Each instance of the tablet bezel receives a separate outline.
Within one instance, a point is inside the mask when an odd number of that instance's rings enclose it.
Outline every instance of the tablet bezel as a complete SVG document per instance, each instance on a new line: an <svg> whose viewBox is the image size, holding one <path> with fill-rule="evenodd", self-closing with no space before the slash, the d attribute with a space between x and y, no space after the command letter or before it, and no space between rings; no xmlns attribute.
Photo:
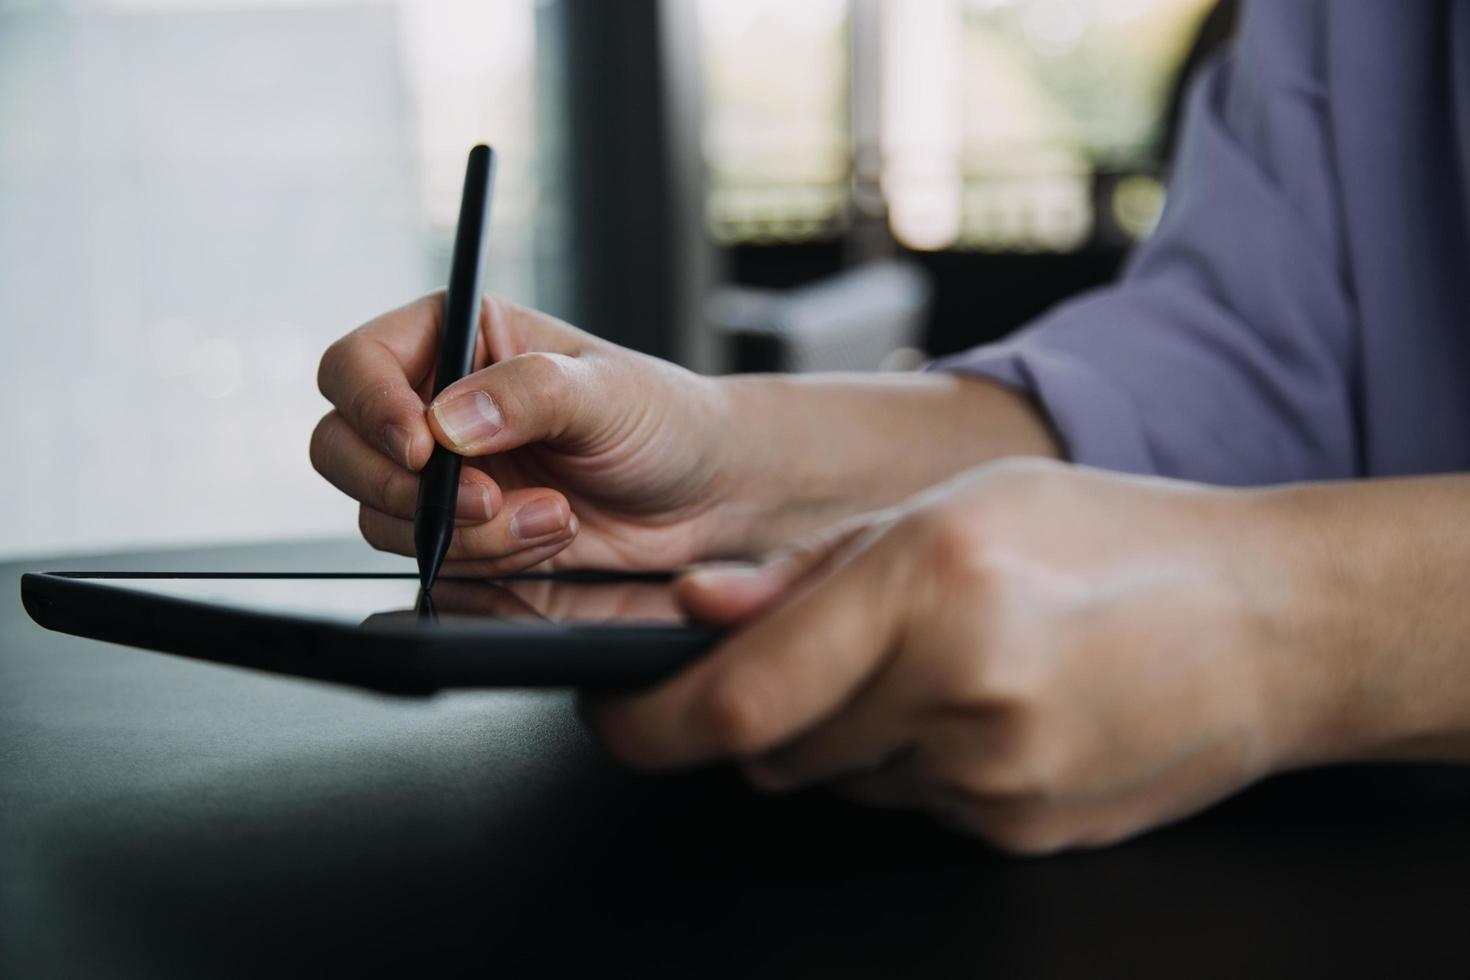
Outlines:
<svg viewBox="0 0 1470 980"><path fill-rule="evenodd" d="M722 635L716 628L684 624L628 624L453 620L426 628L414 622L381 622L358 626L327 618L232 606L129 589L126 581L144 579L399 579L414 583L414 574L355 573L45 571L25 573L20 581L23 605L35 623L55 631L203 661L400 695L421 696L452 689L573 687L624 688L644 686L668 676L709 650ZM668 573L550 572L507 577L589 583L668 580Z"/></svg>

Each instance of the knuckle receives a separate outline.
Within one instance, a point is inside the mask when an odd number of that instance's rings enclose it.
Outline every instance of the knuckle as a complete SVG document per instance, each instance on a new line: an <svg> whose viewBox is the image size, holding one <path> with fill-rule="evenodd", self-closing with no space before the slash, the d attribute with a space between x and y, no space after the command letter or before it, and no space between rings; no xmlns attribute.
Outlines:
<svg viewBox="0 0 1470 980"><path fill-rule="evenodd" d="M927 544L925 554L929 571L939 583L968 590L989 591L999 580L999 565L990 536L987 532L987 520L983 512L972 505L963 507L949 504L926 509L919 517L920 529Z"/></svg>
<svg viewBox="0 0 1470 980"><path fill-rule="evenodd" d="M353 392L345 409L345 414L356 422L361 430L369 424L374 414L374 406L390 391L390 386L379 381L360 386Z"/></svg>
<svg viewBox="0 0 1470 980"><path fill-rule="evenodd" d="M320 358L317 376L318 389L326 397L330 398L334 379L343 376L347 371L350 358L354 334L348 334L329 345Z"/></svg>
<svg viewBox="0 0 1470 980"><path fill-rule="evenodd" d="M457 526L451 539L450 554L460 560L470 560L482 562L487 574L493 575L504 574L513 569L508 559L513 561L516 555L514 542L507 538L508 531L505 527L494 522L489 522L482 524L468 524Z"/></svg>
<svg viewBox="0 0 1470 980"><path fill-rule="evenodd" d="M1001 623L991 622L979 628L978 653L948 667L942 676L952 705L962 710L985 710L990 717L991 738L1008 751L1026 738L1025 730L1030 715L1043 707L1049 681L1047 660L1024 632L1007 628Z"/></svg>
<svg viewBox="0 0 1470 980"><path fill-rule="evenodd" d="M494 337L496 330L508 322L514 305L504 298L494 293L487 292L481 294L480 324L482 329L487 332L487 340Z"/></svg>
<svg viewBox="0 0 1470 980"><path fill-rule="evenodd" d="M571 387L569 359L562 355L546 352L531 352L517 356L515 360L519 361L531 382L544 397L554 402L558 402L565 398Z"/></svg>
<svg viewBox="0 0 1470 980"><path fill-rule="evenodd" d="M574 413L572 402L577 393L575 378L576 364L573 358L560 354L538 351L518 355L511 361L517 364L517 371L524 380L522 391L533 394L538 405L546 407L554 430L564 426Z"/></svg>
<svg viewBox="0 0 1470 980"><path fill-rule="evenodd" d="M379 509L387 513L402 513L405 509L405 495L401 492L404 482L393 468L386 468L386 471L376 484L377 503L381 505Z"/></svg>
<svg viewBox="0 0 1470 980"><path fill-rule="evenodd" d="M379 547L376 537L377 527L368 508L360 505L358 515L358 524L359 532L366 541L375 547Z"/></svg>
<svg viewBox="0 0 1470 980"><path fill-rule="evenodd" d="M335 426L335 421L332 413L328 413L318 422L311 435L308 450L309 458L314 469L320 474L325 476L327 463Z"/></svg>

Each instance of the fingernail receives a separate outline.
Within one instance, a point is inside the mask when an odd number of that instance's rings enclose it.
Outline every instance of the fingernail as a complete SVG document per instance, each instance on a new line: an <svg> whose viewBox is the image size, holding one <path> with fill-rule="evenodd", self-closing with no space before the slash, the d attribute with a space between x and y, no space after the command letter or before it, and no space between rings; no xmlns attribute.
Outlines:
<svg viewBox="0 0 1470 980"><path fill-rule="evenodd" d="M504 426L503 418L494 401L484 391L474 390L456 395L443 402L435 402L431 409L444 432L456 447L462 449L472 449L496 435Z"/></svg>
<svg viewBox="0 0 1470 980"><path fill-rule="evenodd" d="M461 482L457 501L456 516L469 520L489 520L493 515L493 497L490 489L482 484L474 482Z"/></svg>
<svg viewBox="0 0 1470 980"><path fill-rule="evenodd" d="M383 429L383 441L384 447L389 456L409 469L413 468L411 460L412 442L412 437L408 430L402 427L390 424Z"/></svg>
<svg viewBox="0 0 1470 980"><path fill-rule="evenodd" d="M536 540L567 528L568 520L559 501L552 499L541 499L529 502L520 508L511 520L510 529L513 536L522 541Z"/></svg>

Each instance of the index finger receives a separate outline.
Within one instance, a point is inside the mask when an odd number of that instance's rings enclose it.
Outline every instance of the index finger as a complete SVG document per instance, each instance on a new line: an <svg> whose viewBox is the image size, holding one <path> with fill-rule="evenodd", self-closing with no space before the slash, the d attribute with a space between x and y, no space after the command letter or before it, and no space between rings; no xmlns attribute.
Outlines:
<svg viewBox="0 0 1470 980"><path fill-rule="evenodd" d="M894 569L904 566L893 553L894 536L888 535L800 590L790 601L741 631L709 656L651 692L587 705L587 711L614 755L636 768L658 769L695 764L724 756L740 759L761 755L811 729L847 701L891 657L904 624Z"/></svg>
<svg viewBox="0 0 1470 980"><path fill-rule="evenodd" d="M332 344L322 356L318 374L318 388L359 435L400 464L416 471L426 463L434 443L424 415L425 403L417 390L430 379L434 369L443 309L443 294L439 291L371 320ZM477 346L483 348L483 329L477 332Z"/></svg>

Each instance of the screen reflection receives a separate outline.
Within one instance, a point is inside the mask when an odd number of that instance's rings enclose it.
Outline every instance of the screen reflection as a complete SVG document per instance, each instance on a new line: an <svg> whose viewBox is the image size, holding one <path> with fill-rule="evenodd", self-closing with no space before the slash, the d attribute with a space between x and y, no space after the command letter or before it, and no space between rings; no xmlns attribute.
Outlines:
<svg viewBox="0 0 1470 980"><path fill-rule="evenodd" d="M241 609L369 626L385 622L432 625L454 621L486 621L675 624L685 622L675 601L670 577L662 574L570 572L535 574L499 579L439 578L429 596L423 596L416 575L331 573L244 573L237 575L174 573L126 576L113 581L117 588Z"/></svg>
<svg viewBox="0 0 1470 980"><path fill-rule="evenodd" d="M429 592L419 591L412 607L375 612L363 619L363 625L414 622L428 626L443 622L486 620L533 622L636 623L663 624L684 622L668 579L564 579L546 576L489 580L440 578Z"/></svg>

